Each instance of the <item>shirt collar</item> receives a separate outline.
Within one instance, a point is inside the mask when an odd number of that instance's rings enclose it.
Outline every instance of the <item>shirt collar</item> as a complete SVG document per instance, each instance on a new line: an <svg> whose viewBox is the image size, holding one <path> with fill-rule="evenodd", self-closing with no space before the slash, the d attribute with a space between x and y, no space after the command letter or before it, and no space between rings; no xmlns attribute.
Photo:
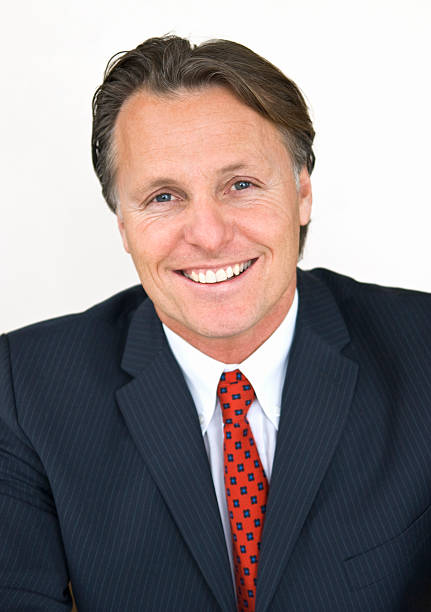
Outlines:
<svg viewBox="0 0 431 612"><path fill-rule="evenodd" d="M251 383L255 391L258 401L266 415L278 430L279 423L282 391L287 367L289 351L292 343L295 328L298 306L298 294L296 290L294 299L288 313L280 325L262 345L240 364L225 364L216 360L201 352L163 324L168 343L174 355L182 370L196 407L203 435L212 419L217 402L216 390L221 374L225 371L229 371L239 368Z"/></svg>

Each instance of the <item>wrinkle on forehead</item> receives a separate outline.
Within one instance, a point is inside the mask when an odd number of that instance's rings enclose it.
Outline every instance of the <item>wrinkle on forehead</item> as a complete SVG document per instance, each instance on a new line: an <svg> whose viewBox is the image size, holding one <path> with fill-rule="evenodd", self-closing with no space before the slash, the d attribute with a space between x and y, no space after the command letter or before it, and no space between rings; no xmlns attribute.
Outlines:
<svg viewBox="0 0 431 612"><path fill-rule="evenodd" d="M150 131L154 124L154 120L157 116L161 119L156 126L160 135L172 135L172 125L174 124L176 138L187 137L188 140L194 133L197 138L204 138L209 130L213 130L217 125L227 130L237 131L240 129L249 130L249 136L260 132L259 136L264 136L265 132L276 133L283 145L282 136L274 125L241 101L226 87L213 85L202 89L194 90L183 90L173 95L159 95L143 90L137 92L127 99L120 109L117 119L116 126L117 138L123 133L127 135L136 130L137 125ZM226 116L226 110L232 105L236 106L237 117L234 121ZM164 123L163 118L168 118L168 124ZM201 97L201 104L195 104ZM195 124L198 119L200 125Z"/></svg>

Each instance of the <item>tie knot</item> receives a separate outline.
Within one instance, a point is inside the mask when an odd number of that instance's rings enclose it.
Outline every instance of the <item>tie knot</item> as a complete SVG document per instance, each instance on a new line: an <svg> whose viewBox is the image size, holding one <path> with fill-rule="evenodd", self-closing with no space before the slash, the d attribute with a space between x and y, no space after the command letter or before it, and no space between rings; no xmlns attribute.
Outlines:
<svg viewBox="0 0 431 612"><path fill-rule="evenodd" d="M233 371L223 373L220 379L217 390L217 395L219 399L221 407L223 420L226 425L234 425L244 420L247 414L248 410L254 399L255 395L254 389L246 377L238 369Z"/></svg>

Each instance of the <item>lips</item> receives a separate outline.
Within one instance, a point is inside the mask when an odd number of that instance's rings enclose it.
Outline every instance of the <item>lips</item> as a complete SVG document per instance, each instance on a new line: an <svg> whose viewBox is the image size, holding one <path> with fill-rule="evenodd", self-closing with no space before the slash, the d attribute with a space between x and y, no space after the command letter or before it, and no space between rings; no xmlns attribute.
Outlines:
<svg viewBox="0 0 431 612"><path fill-rule="evenodd" d="M253 259L243 262L232 264L226 267L202 270L204 269L190 269L181 271L184 276L194 282L203 284L212 283L220 283L230 279L241 274L251 266L254 261Z"/></svg>

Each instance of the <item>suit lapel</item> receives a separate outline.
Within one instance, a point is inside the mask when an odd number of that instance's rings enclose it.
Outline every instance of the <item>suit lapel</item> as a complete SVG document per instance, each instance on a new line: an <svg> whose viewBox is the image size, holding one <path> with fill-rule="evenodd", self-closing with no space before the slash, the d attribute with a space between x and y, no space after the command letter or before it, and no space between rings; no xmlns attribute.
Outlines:
<svg viewBox="0 0 431 612"><path fill-rule="evenodd" d="M224 610L231 610L235 608L233 587L225 540L208 461L196 410L179 367L168 346L159 320L150 301L146 300L138 309L131 324L121 367L134 377L132 381L117 391L117 400L132 437L143 457L182 535L220 606Z"/></svg>
<svg viewBox="0 0 431 612"><path fill-rule="evenodd" d="M294 341L289 356L289 362L283 394L281 415L265 522L259 569L257 596L257 611L263 612L269 608L273 596L335 451L347 417L355 387L358 365L339 353L349 340L345 324L330 292L323 283L310 275L298 271L299 309Z"/></svg>

